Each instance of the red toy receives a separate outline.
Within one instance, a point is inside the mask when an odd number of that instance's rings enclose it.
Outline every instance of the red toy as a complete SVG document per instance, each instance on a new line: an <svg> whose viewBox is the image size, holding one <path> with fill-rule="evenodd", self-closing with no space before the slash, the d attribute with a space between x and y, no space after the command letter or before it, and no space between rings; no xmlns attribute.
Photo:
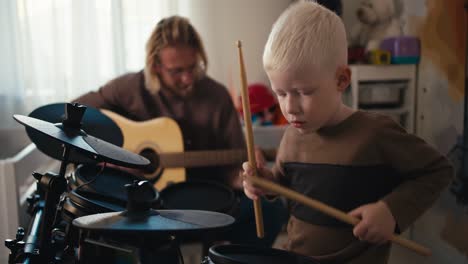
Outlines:
<svg viewBox="0 0 468 264"><path fill-rule="evenodd" d="M252 123L256 125L282 125L287 123L286 119L283 116L277 102L275 98L268 87L260 83L255 83L248 86L250 106L251 110L252 118ZM242 114L242 104L240 104L239 112Z"/></svg>

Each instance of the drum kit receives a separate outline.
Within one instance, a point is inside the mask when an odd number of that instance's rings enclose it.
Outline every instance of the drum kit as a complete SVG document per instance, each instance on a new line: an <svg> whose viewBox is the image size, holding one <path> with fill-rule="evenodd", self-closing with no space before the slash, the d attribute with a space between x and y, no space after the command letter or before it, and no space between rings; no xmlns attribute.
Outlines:
<svg viewBox="0 0 468 264"><path fill-rule="evenodd" d="M25 127L32 142L45 154L61 161L59 172L31 173L37 181L36 191L28 200L31 219L27 230L19 227L15 239L7 239L4 245L10 249L9 263L184 263L179 244L188 239L192 241L215 242L235 221L237 202L234 193L223 185L205 182L173 184L160 192L154 189L153 184L132 174L106 165L108 163L129 168L143 168L150 163L146 158L121 148L122 136L118 127L107 117L97 110L77 104L52 104L37 109L28 116L14 115L14 119ZM256 248L242 245L212 245L201 263L318 263L312 259L281 250ZM71 174L66 172L68 164L77 165Z"/></svg>

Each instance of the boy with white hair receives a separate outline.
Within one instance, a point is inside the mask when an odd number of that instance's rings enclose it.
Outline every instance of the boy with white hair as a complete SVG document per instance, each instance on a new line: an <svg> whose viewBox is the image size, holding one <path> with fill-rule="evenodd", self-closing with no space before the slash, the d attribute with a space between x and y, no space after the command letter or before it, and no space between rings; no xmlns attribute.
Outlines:
<svg viewBox="0 0 468 264"><path fill-rule="evenodd" d="M346 212L362 220L354 228L294 201L288 201L291 216L287 227L288 235L284 248L329 263L387 263L390 250L389 239L394 232L402 232L430 207L451 179L454 170L446 158L418 137L408 133L390 118L380 114L351 109L342 102L342 94L349 85L351 74L347 62L347 42L344 26L340 18L332 12L313 2L297 2L284 11L273 26L264 50L263 63L283 113L291 125L286 130L279 147L275 166L272 170L262 167L257 168L258 175L279 183L303 194ZM249 198L256 199L263 195L275 195L252 185L248 178L254 173L248 163L243 163L244 191Z"/></svg>

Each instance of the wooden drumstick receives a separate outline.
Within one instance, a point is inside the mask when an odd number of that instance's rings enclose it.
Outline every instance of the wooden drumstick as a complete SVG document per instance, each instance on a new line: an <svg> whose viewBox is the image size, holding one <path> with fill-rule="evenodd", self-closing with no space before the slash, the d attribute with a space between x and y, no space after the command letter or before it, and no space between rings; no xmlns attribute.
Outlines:
<svg viewBox="0 0 468 264"><path fill-rule="evenodd" d="M359 219L351 216L342 211L327 205L321 202L308 197L298 192L296 192L280 185L264 179L257 177L249 177L249 179L253 184L262 188L269 191L276 193L285 197L298 202L344 222L353 225L353 226L359 223ZM426 256L431 256L431 251L427 248L413 241L407 239L403 237L393 234L390 240L402 246L412 250L421 255Z"/></svg>
<svg viewBox="0 0 468 264"><path fill-rule="evenodd" d="M247 145L248 155L248 160L252 168L254 168L254 175L257 176L256 169L257 168L255 156L255 152L253 140L253 133L252 128L250 108L249 97L247 89L247 81L244 63L242 49L240 40L238 40L237 43L239 59L241 83L242 101L244 119L246 134ZM256 219L257 237L259 238L263 238L264 234L263 217L261 203L259 199L253 201L254 205L255 219Z"/></svg>

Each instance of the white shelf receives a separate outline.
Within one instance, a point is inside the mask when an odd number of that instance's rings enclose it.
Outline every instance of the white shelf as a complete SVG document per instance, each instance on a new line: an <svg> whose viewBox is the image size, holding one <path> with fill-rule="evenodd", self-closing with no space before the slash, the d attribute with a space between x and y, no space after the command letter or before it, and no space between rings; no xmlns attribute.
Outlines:
<svg viewBox="0 0 468 264"><path fill-rule="evenodd" d="M252 127L255 145L256 145L262 148L269 149L274 149L278 148L280 142L284 132L288 125L284 125L280 126L254 126Z"/></svg>
<svg viewBox="0 0 468 264"><path fill-rule="evenodd" d="M407 80L415 78L416 70L416 65L377 65L359 64L350 65L352 71L354 70L358 77L358 81L378 81L401 80Z"/></svg>
<svg viewBox="0 0 468 264"><path fill-rule="evenodd" d="M378 112L383 112L393 114L405 114L410 112L412 110L405 108L372 108L371 111Z"/></svg>
<svg viewBox="0 0 468 264"><path fill-rule="evenodd" d="M401 90L402 94L401 98L402 100L401 105L394 107L363 108L370 111L386 113L395 117L396 116L400 115L403 122L402 124L408 132L415 133L415 121L416 89L417 65L374 65L356 64L354 65L350 65L351 73L351 88L345 96L345 100L353 109L358 109L360 104L359 99L359 94L361 90L361 85L368 82L379 83L400 82L405 83L405 88Z"/></svg>

